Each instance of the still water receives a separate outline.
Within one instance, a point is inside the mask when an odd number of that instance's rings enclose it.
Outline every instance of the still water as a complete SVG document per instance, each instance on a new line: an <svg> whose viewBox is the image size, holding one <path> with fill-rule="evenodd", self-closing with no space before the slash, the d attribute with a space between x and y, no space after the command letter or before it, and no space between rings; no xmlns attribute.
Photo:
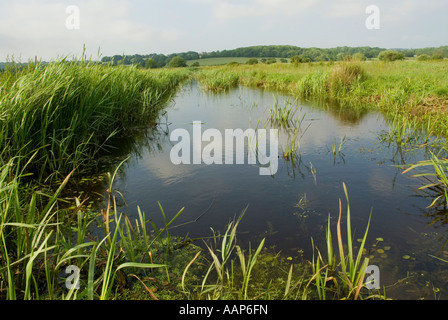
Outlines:
<svg viewBox="0 0 448 320"><path fill-rule="evenodd" d="M362 238L370 215L371 221L367 246L372 259L370 263L378 266L381 271L381 284L391 298L412 299L423 297L428 299L448 297L445 270L448 265L432 256L445 259L443 246L445 230L444 221L431 224L439 213L426 209L432 200L417 190L422 182L396 166L414 163L427 157L427 150L422 147L406 150L399 144L381 139L389 127L382 116L374 112L352 112L324 103L299 102L295 118L301 120L296 161L282 155L288 140L287 131L281 130L277 173L272 176L260 176L258 167L250 164L236 165L174 165L170 159L171 148L178 142L170 142L170 134L176 129L185 129L191 132L193 121L202 121L202 130L216 129L222 132L227 129L276 128L267 122L267 110L276 103L282 106L292 99L281 94L246 88L238 88L225 93L206 93L194 81L183 88L168 107L156 130L145 136L143 141L134 150L122 170L115 186L124 196L127 204L121 209L130 215L137 215L137 206L161 227L163 222L158 203L162 205L169 219L184 207L183 212L175 223L171 233L192 238L210 237L212 230L224 230L228 222L236 218L247 208L239 229L238 240L256 245L265 237L267 247L273 246L284 254L293 258L311 259L311 237L319 248L325 249L325 230L329 213L335 222L339 213L339 199L342 200L344 215L347 203L343 188L345 182L349 194L354 238ZM337 151L342 142L341 152Z"/></svg>

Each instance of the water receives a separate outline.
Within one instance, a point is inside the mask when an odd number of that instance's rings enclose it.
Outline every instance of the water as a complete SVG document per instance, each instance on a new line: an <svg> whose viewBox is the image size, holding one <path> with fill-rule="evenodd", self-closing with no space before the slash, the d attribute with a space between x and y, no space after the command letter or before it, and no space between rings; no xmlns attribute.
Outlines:
<svg viewBox="0 0 448 320"><path fill-rule="evenodd" d="M273 246L287 256L309 259L312 253L311 237L319 248L325 250L325 230L329 213L335 222L339 212L339 200L341 198L345 215L346 205L343 183L348 187L355 239L363 236L370 214L372 218L367 247L373 257L371 264L378 265L381 271L381 284L393 298L443 297L447 289L443 271L447 264L428 255L441 256L445 229L443 223L430 224L434 219L426 208L432 201L417 191L422 182L405 174L396 165L415 162L424 158L427 151L423 147L404 152L394 143L381 142L380 136L388 127L382 116L376 113L352 113L320 103L301 102L295 117L303 118L300 145L300 156L295 163L285 160L280 152L278 172L273 176L260 176L258 168L252 165L173 165L170 159L170 151L175 142L170 142L170 133L179 128L191 131L193 121L203 121L203 131L212 128L220 130L240 128L244 130L264 126L266 119L266 109L272 107L276 98L280 105L291 98L255 89L239 88L219 95L203 92L196 83L191 83L181 90L161 120L156 137L146 136L124 167L115 186L125 197L127 205L121 209L132 216L137 214L137 205L159 226L164 226L158 205L159 201L169 218L185 208L172 230L173 234L198 238L211 236L213 230L223 230L228 222L236 218L247 208L239 230L238 240L256 245L265 237L267 247ZM342 138L344 142L341 154L332 152L332 144L338 148ZM376 250L386 247L387 257L381 258ZM412 259L404 260L403 255L409 255ZM435 295L433 288L441 289Z"/></svg>

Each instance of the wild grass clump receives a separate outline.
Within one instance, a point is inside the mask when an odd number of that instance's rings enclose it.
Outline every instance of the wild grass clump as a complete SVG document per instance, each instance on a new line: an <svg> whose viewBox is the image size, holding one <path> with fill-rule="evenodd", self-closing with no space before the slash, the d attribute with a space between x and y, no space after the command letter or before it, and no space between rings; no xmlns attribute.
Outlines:
<svg viewBox="0 0 448 320"><path fill-rule="evenodd" d="M238 73L233 71L231 72L227 71L215 70L208 70L200 72L197 76L197 78L201 84L203 88L209 91L216 92L221 92L226 91L239 85L239 77Z"/></svg>
<svg viewBox="0 0 448 320"><path fill-rule="evenodd" d="M298 103L295 101L287 100L282 105L274 95L274 101L273 106L266 110L266 114L267 118L271 125L283 127L288 128L295 127L296 122L295 119L295 115L299 107Z"/></svg>
<svg viewBox="0 0 448 320"><path fill-rule="evenodd" d="M55 176L60 179L73 170L82 168L94 159L98 152L104 148L109 138L118 133L123 134L133 126L148 123L157 113L174 92L181 80L185 79L185 72L151 72L139 70L135 67L120 67L106 66L87 61L70 61L63 60L45 65L36 63L17 71L8 71L1 76L3 80L0 86L0 147L3 151L4 160L16 156L28 158L36 152L32 162L28 167L39 179Z"/></svg>
<svg viewBox="0 0 448 320"><path fill-rule="evenodd" d="M350 90L351 86L356 82L361 82L365 80L366 76L365 72L362 66L358 64L352 63L342 63L335 66L329 75L328 80L328 89L332 96L338 96L342 90L344 92Z"/></svg>

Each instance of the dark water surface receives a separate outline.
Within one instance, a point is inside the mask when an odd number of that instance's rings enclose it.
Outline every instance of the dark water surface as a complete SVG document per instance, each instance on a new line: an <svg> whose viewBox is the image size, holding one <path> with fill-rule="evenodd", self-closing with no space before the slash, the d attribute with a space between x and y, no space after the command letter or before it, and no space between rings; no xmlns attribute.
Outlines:
<svg viewBox="0 0 448 320"><path fill-rule="evenodd" d="M362 238L371 213L372 217L367 246L372 259L370 263L379 266L381 273L381 284L392 298L411 299L423 297L427 299L447 298L445 269L448 265L432 256L445 259L443 246L445 229L443 222L431 224L438 213L425 209L433 200L421 196L417 189L422 183L408 174L404 175L398 165L417 162L427 157L425 148L403 151L394 143L383 142L380 138L388 127L382 116L374 112L361 114L352 113L323 104L301 103L295 117L304 120L301 124L300 156L294 163L283 158L282 153L285 144L280 143L278 172L273 176L260 176L258 168L252 165L173 165L170 159L170 151L175 142L170 142L170 133L179 128L191 131L193 121L202 121L203 130L214 128L222 132L226 129L244 129L262 127L266 124L266 109L272 107L276 99L281 106L289 97L255 89L239 88L220 94L205 93L195 82L182 89L167 110L166 118L162 118L156 137L149 137L127 163L115 186L125 197L127 204L123 211L136 217L138 206L161 227L163 223L158 205L159 201L170 219L183 207L183 213L174 225L188 224L173 228L171 233L192 238L209 237L213 230L223 230L228 222L237 217L248 207L239 230L238 239L257 245L262 238L266 238L266 246L274 246L288 256L311 258L311 237L319 248L325 250L325 230L329 213L335 222L339 212L339 199L343 200L343 215L347 204L342 183L347 185L350 201L354 238ZM333 154L332 147L336 140L336 149L345 136L342 153ZM382 258L377 249L384 250ZM337 230L333 224L334 239Z"/></svg>

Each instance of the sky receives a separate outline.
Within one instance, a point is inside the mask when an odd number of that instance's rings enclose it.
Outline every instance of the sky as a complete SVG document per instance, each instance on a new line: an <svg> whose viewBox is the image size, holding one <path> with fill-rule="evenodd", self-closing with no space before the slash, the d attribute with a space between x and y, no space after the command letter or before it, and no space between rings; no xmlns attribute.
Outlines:
<svg viewBox="0 0 448 320"><path fill-rule="evenodd" d="M190 51L207 52L257 45L292 45L307 48L311 47L328 48L340 46L366 46L386 48L418 48L448 45L448 0L208 0L61 0L57 1L43 0L0 0L0 61L14 60L24 62L36 58L46 61L67 57L80 56L85 48L87 56L94 59L117 54L140 54L161 53L166 54ZM374 11L367 10L369 6L374 6Z"/></svg>

